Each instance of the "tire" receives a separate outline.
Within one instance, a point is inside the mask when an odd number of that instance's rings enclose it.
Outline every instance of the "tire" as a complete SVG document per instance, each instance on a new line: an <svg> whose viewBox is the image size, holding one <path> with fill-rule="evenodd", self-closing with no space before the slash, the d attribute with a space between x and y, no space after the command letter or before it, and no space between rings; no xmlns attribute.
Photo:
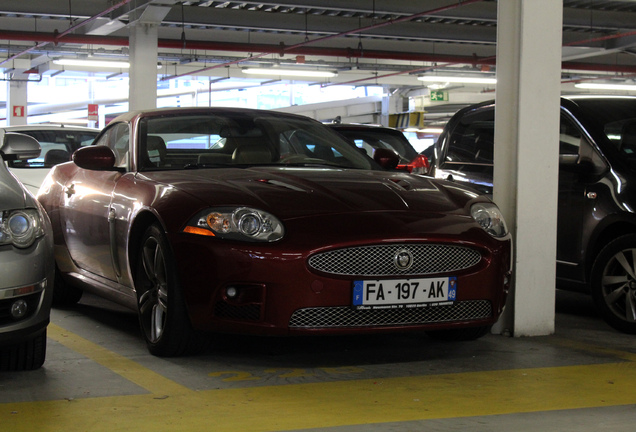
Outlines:
<svg viewBox="0 0 636 432"><path fill-rule="evenodd" d="M594 302L602 317L608 324L617 330L630 334L636 334L636 234L629 234L618 238L608 243L597 256L592 267L590 282L590 289Z"/></svg>
<svg viewBox="0 0 636 432"><path fill-rule="evenodd" d="M34 370L39 368L43 365L46 356L47 338L46 328L34 337L14 345L0 348L0 371L19 371Z"/></svg>
<svg viewBox="0 0 636 432"><path fill-rule="evenodd" d="M171 250L166 238L158 224L153 224L143 234L136 264L135 277L135 285L137 293L137 306L140 326L148 348L151 354L162 357L169 357L195 353L202 347L198 335L193 331L178 282Z"/></svg>
<svg viewBox="0 0 636 432"><path fill-rule="evenodd" d="M53 297L52 301L54 306L70 306L79 302L83 294L83 290L79 288L70 285L64 281L60 272L56 264L53 293Z"/></svg>
<svg viewBox="0 0 636 432"><path fill-rule="evenodd" d="M452 342L461 341L467 341L479 339L485 335L490 331L491 326L482 326L478 327L474 327L427 331L426 334L431 338L436 340Z"/></svg>

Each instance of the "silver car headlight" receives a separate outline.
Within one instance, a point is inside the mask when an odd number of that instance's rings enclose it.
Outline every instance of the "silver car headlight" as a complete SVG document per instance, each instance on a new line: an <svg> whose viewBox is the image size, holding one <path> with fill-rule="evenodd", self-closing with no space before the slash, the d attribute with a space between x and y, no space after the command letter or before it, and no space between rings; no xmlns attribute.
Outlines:
<svg viewBox="0 0 636 432"><path fill-rule="evenodd" d="M479 203L471 205L471 215L473 218L487 233L496 238L500 238L504 237L508 234L508 230L502 214L498 207L492 203Z"/></svg>
<svg viewBox="0 0 636 432"><path fill-rule="evenodd" d="M234 208L222 208L210 209L200 213L188 222L183 232L235 240L270 242L280 240L284 235L284 228L281 222L273 215L264 211L247 207L238 207Z"/></svg>
<svg viewBox="0 0 636 432"><path fill-rule="evenodd" d="M0 245L11 244L18 248L28 248L40 237L44 235L44 230L42 220L39 212L35 209L22 209L20 210L13 210L0 212Z"/></svg>

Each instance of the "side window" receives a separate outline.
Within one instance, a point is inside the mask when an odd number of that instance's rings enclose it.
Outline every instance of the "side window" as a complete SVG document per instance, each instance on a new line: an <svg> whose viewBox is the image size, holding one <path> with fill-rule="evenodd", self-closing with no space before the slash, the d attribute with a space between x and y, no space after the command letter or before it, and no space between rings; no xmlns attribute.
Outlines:
<svg viewBox="0 0 636 432"><path fill-rule="evenodd" d="M112 149L116 157L116 162L115 167L128 169L129 153L129 128L127 124L122 123L113 126L108 129L94 145L106 145Z"/></svg>
<svg viewBox="0 0 636 432"><path fill-rule="evenodd" d="M354 140L356 147L362 149L366 152L367 156L372 157L375 148L364 140L359 138Z"/></svg>
<svg viewBox="0 0 636 432"><path fill-rule="evenodd" d="M560 121L559 150L559 159L561 164L570 165L579 165L583 163L587 164L592 167L595 172L602 172L606 167L604 160L594 147L585 137L580 130L572 120L566 116L562 115Z"/></svg>
<svg viewBox="0 0 636 432"><path fill-rule="evenodd" d="M494 109L487 109L466 115L455 128L450 136L448 148L446 155L446 162L457 163L492 164L494 152Z"/></svg>
<svg viewBox="0 0 636 432"><path fill-rule="evenodd" d="M559 155L578 155L580 149L582 136L578 128L565 116L561 114L560 122L559 145Z"/></svg>

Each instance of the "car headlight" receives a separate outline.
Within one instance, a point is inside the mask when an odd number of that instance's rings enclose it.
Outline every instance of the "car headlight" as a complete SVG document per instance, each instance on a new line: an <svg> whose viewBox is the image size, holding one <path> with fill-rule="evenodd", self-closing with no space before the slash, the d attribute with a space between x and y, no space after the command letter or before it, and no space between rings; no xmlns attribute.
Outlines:
<svg viewBox="0 0 636 432"><path fill-rule="evenodd" d="M13 210L0 212L0 245L11 244L19 248L28 248L34 243L36 239L44 235L44 229L40 214L36 209L22 209L20 210Z"/></svg>
<svg viewBox="0 0 636 432"><path fill-rule="evenodd" d="M219 237L225 239L248 241L254 241L271 242L279 240L284 236L284 229L282 224L276 217L269 213L261 210L245 207L223 208L210 209L196 215L184 228L184 232L195 234Z"/></svg>
<svg viewBox="0 0 636 432"><path fill-rule="evenodd" d="M504 237L508 234L508 230L502 214L498 207L492 203L478 203L471 206L471 215L473 218L487 233L496 238L500 238Z"/></svg>

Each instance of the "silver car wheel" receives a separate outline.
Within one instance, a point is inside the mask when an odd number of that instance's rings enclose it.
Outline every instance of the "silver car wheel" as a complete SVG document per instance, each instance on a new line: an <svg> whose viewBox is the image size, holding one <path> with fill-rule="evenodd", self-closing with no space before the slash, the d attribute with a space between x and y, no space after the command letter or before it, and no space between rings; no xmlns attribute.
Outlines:
<svg viewBox="0 0 636 432"><path fill-rule="evenodd" d="M636 249L628 249L617 252L608 262L604 269L602 279L602 294L606 305L613 313L630 323L636 323Z"/></svg>
<svg viewBox="0 0 636 432"><path fill-rule="evenodd" d="M149 284L145 292L143 292L139 298L139 309L143 325L150 342L155 343L161 338L165 328L168 309L168 280L164 254L160 245L155 237L148 237L142 248L142 264L146 278Z"/></svg>

